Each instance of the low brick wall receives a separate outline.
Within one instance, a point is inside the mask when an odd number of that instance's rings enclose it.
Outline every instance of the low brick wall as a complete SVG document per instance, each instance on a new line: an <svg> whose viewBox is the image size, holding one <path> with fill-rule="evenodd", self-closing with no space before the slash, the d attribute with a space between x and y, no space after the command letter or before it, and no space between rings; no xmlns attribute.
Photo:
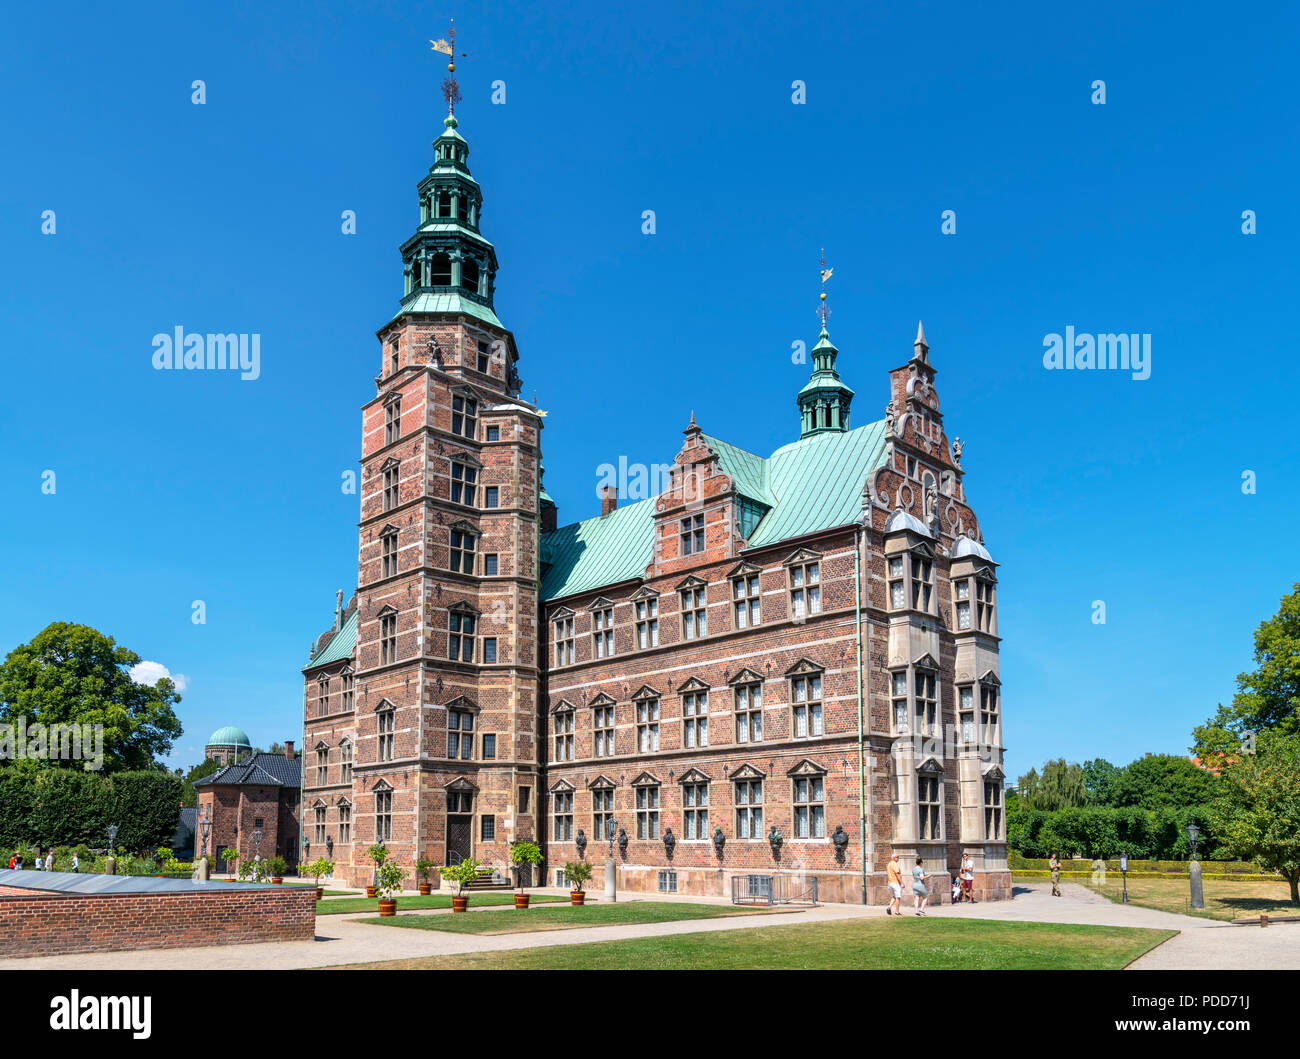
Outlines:
<svg viewBox="0 0 1300 1059"><path fill-rule="evenodd" d="M238 944L272 941L312 940L315 928L315 890L305 887L217 891L199 893L68 894L42 892L0 886L0 957L59 955L77 953Z"/></svg>

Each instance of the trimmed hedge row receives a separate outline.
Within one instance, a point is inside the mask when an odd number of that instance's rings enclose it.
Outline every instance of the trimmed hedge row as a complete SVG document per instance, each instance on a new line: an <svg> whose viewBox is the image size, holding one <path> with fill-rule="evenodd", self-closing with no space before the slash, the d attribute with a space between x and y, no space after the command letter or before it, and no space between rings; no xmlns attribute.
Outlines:
<svg viewBox="0 0 1300 1059"><path fill-rule="evenodd" d="M1187 874L1188 860L1153 860L1130 857L1128 861L1130 872L1176 873ZM1203 870L1228 874L1258 874L1258 869L1253 863L1244 861L1217 861L1201 859ZM1011 849L1008 858L1009 867L1013 870L1048 870L1048 858L1028 858ZM1117 857L1105 859L1107 871L1119 871L1119 861ZM1067 865L1079 865L1081 861L1074 858L1062 858L1063 871ZM1088 864L1091 871L1091 861L1083 861Z"/></svg>
<svg viewBox="0 0 1300 1059"><path fill-rule="evenodd" d="M1254 882L1286 882L1281 876L1275 875L1234 873L1230 874L1205 872L1202 876L1203 880ZM1190 877L1187 872L1179 873L1130 870L1126 875L1131 879L1179 879L1186 880ZM1051 873L1046 870L1012 868L1012 876L1032 878L1049 878ZM1089 871L1063 871L1059 872L1062 879L1090 879L1093 873ZM1107 875L1120 879L1123 875L1116 869L1107 868Z"/></svg>
<svg viewBox="0 0 1300 1059"><path fill-rule="evenodd" d="M1182 810L1162 809L1082 807L1051 811L1019 810L1009 813L1007 819L1007 838L1009 846L1026 857L1044 858L1054 851L1065 857L1116 859L1123 850L1134 859L1186 859L1190 852L1186 828L1189 823L1197 823L1203 835L1197 851L1208 860L1227 859L1227 850L1221 850L1211 828L1206 806L1193 806Z"/></svg>
<svg viewBox="0 0 1300 1059"><path fill-rule="evenodd" d="M118 825L117 849L152 851L169 843L176 831L183 779L161 770L107 774L51 767L10 766L0 768L0 848L35 845L107 847L107 826Z"/></svg>

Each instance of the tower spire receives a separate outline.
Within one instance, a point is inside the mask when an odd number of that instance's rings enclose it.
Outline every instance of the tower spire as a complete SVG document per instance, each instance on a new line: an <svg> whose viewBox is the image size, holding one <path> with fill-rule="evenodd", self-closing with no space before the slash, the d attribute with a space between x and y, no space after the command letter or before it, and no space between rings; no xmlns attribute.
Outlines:
<svg viewBox="0 0 1300 1059"><path fill-rule="evenodd" d="M830 340L827 328L827 320L831 312L827 304L826 281L832 277L834 270L826 265L823 249L819 265L820 269L821 289L818 310L821 326L819 341L812 350L813 370L809 381L800 392L797 399L801 414L801 438L829 431L843 432L849 428L849 410L854 391L840 380L835 368L838 351Z"/></svg>
<svg viewBox="0 0 1300 1059"><path fill-rule="evenodd" d="M447 39L430 40L432 50L448 55L448 76L442 83L442 94L448 105L448 116L444 124L453 129L457 124L454 114L454 105L462 99L455 75L455 32L454 19L451 19ZM468 57L462 51L462 57Z"/></svg>

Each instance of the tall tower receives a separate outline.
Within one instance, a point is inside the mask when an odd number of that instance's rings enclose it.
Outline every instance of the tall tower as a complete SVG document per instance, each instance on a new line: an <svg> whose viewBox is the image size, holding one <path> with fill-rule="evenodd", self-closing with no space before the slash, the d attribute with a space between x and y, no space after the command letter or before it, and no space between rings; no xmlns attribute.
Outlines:
<svg viewBox="0 0 1300 1059"><path fill-rule="evenodd" d="M537 798L539 465L541 420L536 408L519 399L516 343L494 312L496 252L479 230L483 196L467 165L469 145L457 130L454 30L433 46L452 56L443 90L449 108L429 172L417 186L419 226L401 248L405 286L398 314L378 331L381 356L375 396L363 406L361 516L359 526L356 733L353 775L354 832L353 881L369 881L363 850L382 839L404 867L424 855L443 865L471 856L506 864L509 839L533 836Z"/></svg>
<svg viewBox="0 0 1300 1059"><path fill-rule="evenodd" d="M830 313L824 284L831 276L834 270L826 268L824 258L821 263L822 290L818 312L821 320L821 329L818 342L812 351L813 370L808 383L800 390L797 399L801 416L801 439L828 431L843 432L849 430L849 413L854 391L842 382L836 370L837 348L831 343L826 324Z"/></svg>

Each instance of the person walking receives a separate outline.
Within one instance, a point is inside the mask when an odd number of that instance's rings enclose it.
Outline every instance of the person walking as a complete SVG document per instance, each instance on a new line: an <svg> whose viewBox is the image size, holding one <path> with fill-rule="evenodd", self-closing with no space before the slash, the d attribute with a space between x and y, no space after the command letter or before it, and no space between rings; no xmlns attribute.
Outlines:
<svg viewBox="0 0 1300 1059"><path fill-rule="evenodd" d="M79 873L79 856L74 852L72 859L72 873Z"/></svg>
<svg viewBox="0 0 1300 1059"><path fill-rule="evenodd" d="M34 859L34 870L39 871L43 870L43 862L40 851L38 846L35 852Z"/></svg>
<svg viewBox="0 0 1300 1059"><path fill-rule="evenodd" d="M1057 852L1053 851L1050 856L1049 861L1049 867L1052 885L1051 895L1058 897L1062 896L1059 888L1061 867Z"/></svg>
<svg viewBox="0 0 1300 1059"><path fill-rule="evenodd" d="M901 915L902 875L897 851L894 851L887 865L887 872L888 888L891 896L886 915Z"/></svg>
<svg viewBox="0 0 1300 1059"><path fill-rule="evenodd" d="M54 872L54 854L52 846L47 855L45 866L45 871L50 872Z"/></svg>
<svg viewBox="0 0 1300 1059"><path fill-rule="evenodd" d="M14 870L16 866L17 860L16 855L11 855L9 862L9 869Z"/></svg>
<svg viewBox="0 0 1300 1059"><path fill-rule="evenodd" d="M929 876L924 871L922 857L917 857L912 872L913 883L912 890L914 902L915 914L919 916L926 916L925 908L928 901L928 891L925 881Z"/></svg>
<svg viewBox="0 0 1300 1059"><path fill-rule="evenodd" d="M962 896L962 901L974 903L973 890L973 861L968 852L964 853L961 864L960 873Z"/></svg>

